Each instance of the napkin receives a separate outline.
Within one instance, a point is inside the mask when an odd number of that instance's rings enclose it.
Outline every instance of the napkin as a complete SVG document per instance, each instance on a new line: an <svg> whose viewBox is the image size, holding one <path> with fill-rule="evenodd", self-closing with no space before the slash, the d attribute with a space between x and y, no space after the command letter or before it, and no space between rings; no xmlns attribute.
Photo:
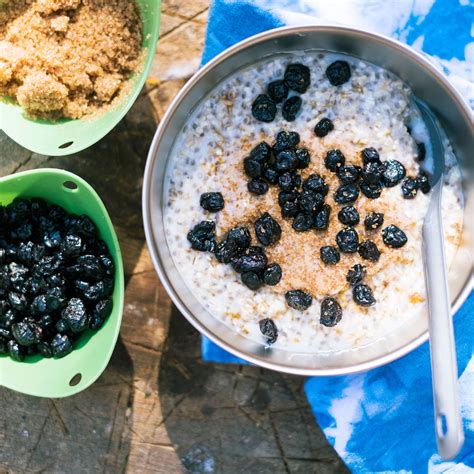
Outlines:
<svg viewBox="0 0 474 474"><path fill-rule="evenodd" d="M469 297L455 316L455 334L457 350L461 407L465 433L465 443L461 452L453 462L443 462L437 454L434 427L429 347L427 342L406 356L385 366L355 375L332 377L309 377L305 384L305 391L318 423L329 441L353 472L474 473L474 371L472 318L474 314L474 292ZM214 0L211 6L205 47L202 62L205 63L228 47L252 35L283 25L330 23L354 26L393 37L428 55L432 62L444 72L474 108L473 66L474 46L471 31L473 9L468 0L232 0ZM222 363L246 363L203 337L202 352L204 360Z"/></svg>

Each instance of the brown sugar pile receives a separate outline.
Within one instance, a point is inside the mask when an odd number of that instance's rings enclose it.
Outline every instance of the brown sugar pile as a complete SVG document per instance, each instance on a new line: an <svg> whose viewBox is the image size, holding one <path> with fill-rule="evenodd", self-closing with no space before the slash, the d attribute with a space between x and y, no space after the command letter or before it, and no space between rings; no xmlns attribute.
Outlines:
<svg viewBox="0 0 474 474"><path fill-rule="evenodd" d="M53 119L63 117L76 119L95 112L116 99L126 90L127 81L141 63L142 25L138 8L132 0L4 0L0 5L0 95L14 99L21 105L29 116Z"/></svg>

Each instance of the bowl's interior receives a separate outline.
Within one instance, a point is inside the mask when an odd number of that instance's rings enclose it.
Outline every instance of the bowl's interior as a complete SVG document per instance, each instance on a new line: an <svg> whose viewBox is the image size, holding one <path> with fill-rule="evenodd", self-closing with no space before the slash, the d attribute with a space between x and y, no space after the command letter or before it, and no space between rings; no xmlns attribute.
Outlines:
<svg viewBox="0 0 474 474"><path fill-rule="evenodd" d="M74 345L74 351L62 359L48 359L38 356L27 357L24 362L18 362L5 355L0 356L0 385L28 394L46 397L58 397L69 396L82 390L94 382L105 368L112 354L119 332L123 308L124 290L123 264L119 244L112 223L100 198L86 182L77 176L62 170L48 169L40 169L12 175L5 178L0 178L0 204L7 205L16 197L40 197L50 203L60 205L69 212L77 214L87 214L96 224L100 237L106 242L115 264L115 284L113 296L113 311L99 331L86 331Z"/></svg>
<svg viewBox="0 0 474 474"><path fill-rule="evenodd" d="M75 153L88 147L102 138L120 121L134 103L144 83L153 60L159 33L160 5L160 0L136 0L139 5L143 23L143 46L146 50L145 62L132 80L132 88L126 98L103 113L93 117L88 117L78 120L63 120L55 122L29 119L24 113L21 107L10 102L0 102L0 128L11 138L26 148L40 154L57 156Z"/></svg>
<svg viewBox="0 0 474 474"><path fill-rule="evenodd" d="M144 190L144 215L147 237L156 268L167 290L183 314L203 333L230 352L249 361L269 368L302 374L329 375L348 373L373 367L390 361L410 351L428 338L427 321L421 319L408 327L402 327L383 339L354 350L326 353L300 353L278 348L264 350L263 346L243 337L212 316L189 291L174 265L164 235L164 226L162 210L165 169L175 139L190 113L211 90L226 76L259 60L263 57L281 52L314 49L350 54L390 70L410 85L416 95L432 107L441 121L453 145L461 167L466 176L472 173L472 165L469 161L471 129L465 106L447 82L433 66L412 50L386 38L347 28L314 26L283 28L254 37L228 50L206 66L185 86L161 123L149 154ZM466 296L470 278L471 266L468 248L471 241L471 232L467 216L472 215L473 201L472 179L465 176L466 215L463 242L453 264L449 279L453 304L456 308Z"/></svg>

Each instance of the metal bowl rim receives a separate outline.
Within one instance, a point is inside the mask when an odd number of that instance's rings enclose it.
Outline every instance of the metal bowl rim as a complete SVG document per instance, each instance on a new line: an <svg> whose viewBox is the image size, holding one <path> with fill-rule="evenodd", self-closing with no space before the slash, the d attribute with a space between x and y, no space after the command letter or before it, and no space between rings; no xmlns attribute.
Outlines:
<svg viewBox="0 0 474 474"><path fill-rule="evenodd" d="M308 33L343 32L365 37L389 47L397 48L401 54L410 56L428 70L447 91L464 115L464 119L472 126L471 111L465 100L448 80L446 76L433 65L426 57L404 44L394 39L378 34L351 27L325 24L321 25L285 26L266 31L247 38L226 49L204 65L195 73L181 89L171 103L157 128L149 150L145 169L142 196L142 208L144 227L146 240L155 269L166 291L177 308L198 331L213 342L233 355L253 364L269 369L291 374L309 376L329 376L346 375L376 368L398 359L409 353L428 340L429 336L428 330L409 343L384 356L343 368L319 369L304 368L270 362L242 351L232 346L210 331L184 305L168 278L166 270L159 257L160 252L155 245L151 223L149 200L152 183L152 173L157 157L156 150L167 128L168 123L181 102L191 89L213 68L234 54L254 44L270 39L292 34ZM452 309L453 314L457 311L469 295L474 283L471 275L465 283L462 290L454 302Z"/></svg>

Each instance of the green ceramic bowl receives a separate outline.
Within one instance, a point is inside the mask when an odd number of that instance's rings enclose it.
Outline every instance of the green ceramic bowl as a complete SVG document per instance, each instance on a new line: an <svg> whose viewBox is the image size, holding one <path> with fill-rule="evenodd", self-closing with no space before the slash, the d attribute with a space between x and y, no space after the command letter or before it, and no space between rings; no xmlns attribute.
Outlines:
<svg viewBox="0 0 474 474"><path fill-rule="evenodd" d="M143 46L147 52L145 63L140 73L133 78L133 87L129 95L121 102L103 114L99 114L96 118L86 118L78 120L64 120L56 122L52 122L41 120L32 120L25 116L20 106L0 101L0 128L12 139L27 149L40 154L55 156L66 155L78 152L90 146L102 138L117 125L134 103L142 89L153 60L159 35L160 0L136 0L140 8L143 24Z"/></svg>
<svg viewBox="0 0 474 474"><path fill-rule="evenodd" d="M5 178L0 178L0 204L7 205L16 197L40 197L50 203L60 205L68 211L77 214L87 214L96 224L101 238L105 241L114 260L116 270L112 313L98 331L87 331L75 342L73 351L62 359L48 359L38 356L27 357L24 362L18 362L5 355L0 356L0 385L26 394L45 397L66 397L83 390L95 381L106 367L114 349L119 333L123 309L124 295L124 279L122 258L118 240L109 216L100 198L90 185L74 174L58 169L39 169L11 175Z"/></svg>

